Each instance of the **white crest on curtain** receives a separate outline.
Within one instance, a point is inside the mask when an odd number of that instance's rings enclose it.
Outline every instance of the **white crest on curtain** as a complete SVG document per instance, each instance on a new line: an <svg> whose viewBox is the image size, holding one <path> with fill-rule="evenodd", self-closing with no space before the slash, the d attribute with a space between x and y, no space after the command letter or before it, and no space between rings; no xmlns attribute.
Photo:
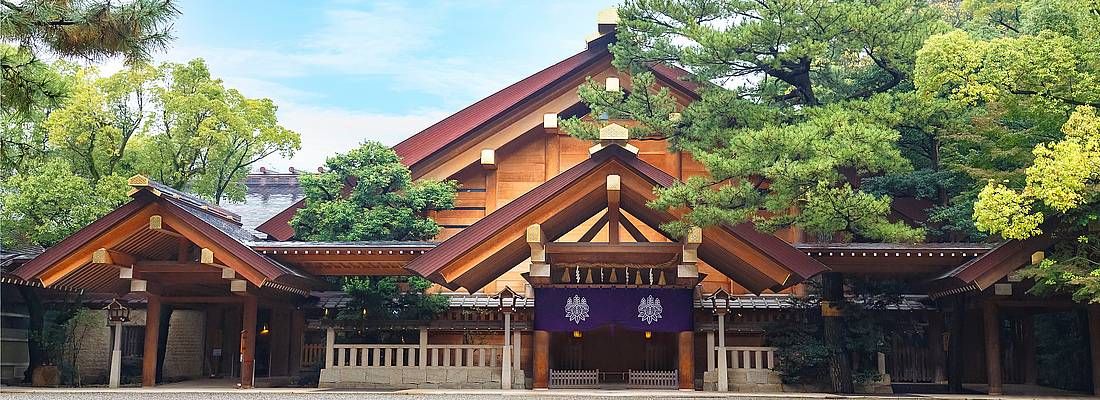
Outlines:
<svg viewBox="0 0 1100 400"><path fill-rule="evenodd" d="M565 314L566 318L577 324L585 320L589 317L589 307L586 298L576 295L575 295L567 299L565 306Z"/></svg>
<svg viewBox="0 0 1100 400"><path fill-rule="evenodd" d="M647 324L651 324L662 318L663 309L659 298L650 295L641 299L638 308L638 318Z"/></svg>

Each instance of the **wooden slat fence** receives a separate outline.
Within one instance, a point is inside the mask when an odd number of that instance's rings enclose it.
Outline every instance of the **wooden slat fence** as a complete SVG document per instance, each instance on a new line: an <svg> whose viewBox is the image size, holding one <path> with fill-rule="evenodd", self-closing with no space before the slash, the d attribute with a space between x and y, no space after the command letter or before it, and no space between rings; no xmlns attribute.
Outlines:
<svg viewBox="0 0 1100 400"><path fill-rule="evenodd" d="M678 370L665 371L628 370L628 386L634 388L674 388L678 387Z"/></svg>
<svg viewBox="0 0 1100 400"><path fill-rule="evenodd" d="M599 370L560 370L550 369L549 374L549 386L552 388L590 388L597 387L599 383Z"/></svg>

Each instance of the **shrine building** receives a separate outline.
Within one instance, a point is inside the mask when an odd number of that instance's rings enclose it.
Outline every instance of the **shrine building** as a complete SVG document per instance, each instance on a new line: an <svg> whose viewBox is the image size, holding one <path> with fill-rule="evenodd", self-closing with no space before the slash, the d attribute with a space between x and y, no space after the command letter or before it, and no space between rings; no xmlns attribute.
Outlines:
<svg viewBox="0 0 1100 400"><path fill-rule="evenodd" d="M82 362L82 372L109 375L111 337L122 338L122 367L146 386L182 379L224 378L245 387L284 384L312 369L320 369L317 386L340 388L638 388L770 392L816 389L783 383L776 369L776 349L767 345L764 332L770 322L797 317L796 300L806 294L805 283L831 273L903 280L911 289L901 303L879 311L914 321L924 328L913 340L898 340L875 359L882 378L862 390L884 392L897 383L973 385L990 394L1002 394L1012 385L1036 385L1038 364L1034 316L1056 312L1080 313L1091 352L1082 368L1091 370L1093 386L1100 394L1100 311L1061 297L1039 298L1026 293L1031 283L1011 273L1042 258L1052 241L1045 237L999 243L937 243L915 244L818 242L794 228L765 234L748 224L695 228L686 238L668 237L657 227L680 217L684 211L648 208L656 189L707 172L690 154L670 150L665 140L627 138L634 121L608 121L597 141L579 140L558 129L558 121L575 116L590 117L576 90L588 78L625 91L634 90L630 75L614 68L608 46L615 42L616 14L604 12L584 50L503 89L393 146L415 178L459 181L456 207L430 216L443 228L435 240L422 242L313 242L297 240L289 222L304 199L255 226L246 226L239 215L139 175L130 179L133 199L38 255L7 266L3 275L5 312L18 302L16 287L29 287L47 299L77 294L95 310L116 299L134 312L129 322L94 333L104 343ZM421 276L437 284L432 290L447 296L450 308L436 319L343 324L331 317L349 304L337 281L347 276ZM656 64L649 69L683 106L699 99L701 87L682 69ZM911 218L911 208L895 203L897 219ZM391 337L371 342L362 337Z"/></svg>

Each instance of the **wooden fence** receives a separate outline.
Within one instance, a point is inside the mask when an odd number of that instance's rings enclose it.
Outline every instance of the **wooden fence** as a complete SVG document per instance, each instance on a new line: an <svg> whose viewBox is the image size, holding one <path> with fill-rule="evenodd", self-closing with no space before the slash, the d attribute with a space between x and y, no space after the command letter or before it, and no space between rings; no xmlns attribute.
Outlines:
<svg viewBox="0 0 1100 400"><path fill-rule="evenodd" d="M599 382L599 370L560 370L550 369L549 374L549 384L550 388L588 388L597 387Z"/></svg>
<svg viewBox="0 0 1100 400"><path fill-rule="evenodd" d="M678 370L665 371L628 370L628 387L635 388L674 388L678 387Z"/></svg>
<svg viewBox="0 0 1100 400"><path fill-rule="evenodd" d="M775 347L732 347L726 346L726 368L733 369L768 370L775 368ZM714 352L721 352L721 348L715 347ZM719 357L723 356L719 353Z"/></svg>
<svg viewBox="0 0 1100 400"><path fill-rule="evenodd" d="M372 344L334 344L335 357L332 361L332 367L411 367L415 366L450 367L497 367L501 365L502 350L501 346L481 345L394 345Z"/></svg>

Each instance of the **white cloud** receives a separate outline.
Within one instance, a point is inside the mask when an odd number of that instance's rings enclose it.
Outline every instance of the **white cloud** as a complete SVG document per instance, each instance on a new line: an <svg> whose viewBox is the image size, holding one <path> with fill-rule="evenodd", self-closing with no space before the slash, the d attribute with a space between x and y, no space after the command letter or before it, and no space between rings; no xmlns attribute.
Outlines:
<svg viewBox="0 0 1100 400"><path fill-rule="evenodd" d="M325 108L291 103L280 107L278 114L282 125L301 134L302 140L302 149L290 160L270 158L258 164L269 166L284 170L289 166L310 170L322 165L327 157L339 152L344 152L356 146L364 140L375 140L389 145L393 145L438 121L447 116L447 112L439 110L423 110L401 115L356 112L338 108Z"/></svg>

